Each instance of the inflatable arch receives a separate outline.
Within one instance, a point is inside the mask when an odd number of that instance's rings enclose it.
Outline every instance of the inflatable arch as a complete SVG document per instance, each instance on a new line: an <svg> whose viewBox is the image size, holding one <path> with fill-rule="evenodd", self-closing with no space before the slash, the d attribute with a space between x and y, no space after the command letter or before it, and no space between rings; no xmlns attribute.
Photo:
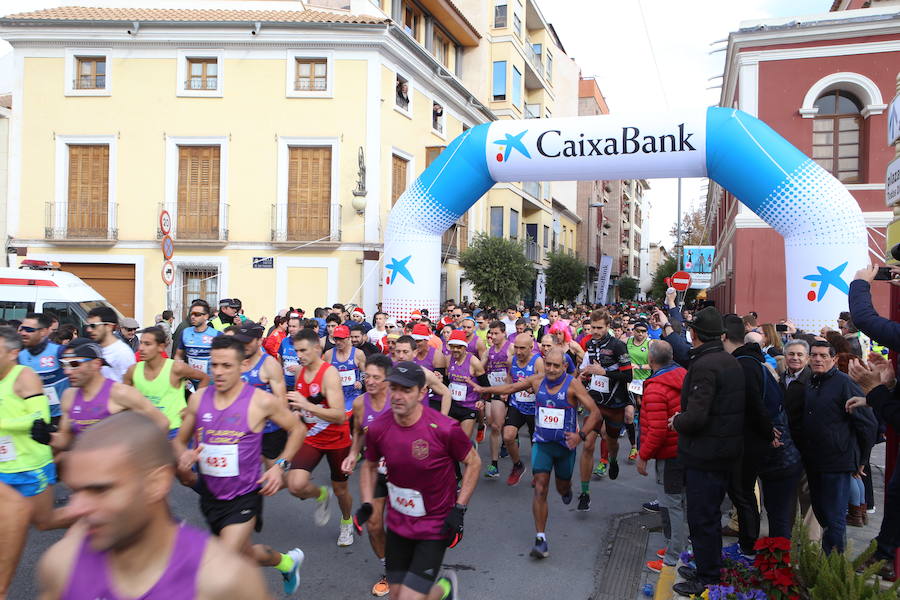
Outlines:
<svg viewBox="0 0 900 600"><path fill-rule="evenodd" d="M788 316L799 328L816 331L823 325L833 323L840 311L847 309L847 291L854 272L867 263L868 241L859 205L841 183L761 121L736 109L713 107L707 109L656 115L609 116L497 121L476 126L459 135L401 196L389 215L385 237L383 309L394 318L407 318L412 310L425 308L437 315L439 300L441 235L496 182L691 177L709 177L738 198L784 238ZM760 286L779 286L779 282L762 280Z"/></svg>

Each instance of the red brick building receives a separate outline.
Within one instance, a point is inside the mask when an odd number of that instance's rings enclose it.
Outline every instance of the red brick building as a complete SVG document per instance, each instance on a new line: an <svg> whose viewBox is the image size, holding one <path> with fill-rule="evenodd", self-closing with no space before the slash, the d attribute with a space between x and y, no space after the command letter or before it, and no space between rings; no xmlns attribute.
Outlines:
<svg viewBox="0 0 900 600"><path fill-rule="evenodd" d="M900 3L857 0L835 0L831 12L819 15L747 22L729 36L720 105L738 108L761 119L843 182L862 208L870 239L870 258L877 262L884 254L885 228L893 216L884 199L885 168L893 157L893 149L886 145L886 106L894 95L896 74L900 68ZM711 183L707 199L708 238L717 248L709 297L724 312L758 312L762 322L773 322L786 317L784 244L781 236L719 186ZM888 286L875 286L874 298L879 313L888 314Z"/></svg>

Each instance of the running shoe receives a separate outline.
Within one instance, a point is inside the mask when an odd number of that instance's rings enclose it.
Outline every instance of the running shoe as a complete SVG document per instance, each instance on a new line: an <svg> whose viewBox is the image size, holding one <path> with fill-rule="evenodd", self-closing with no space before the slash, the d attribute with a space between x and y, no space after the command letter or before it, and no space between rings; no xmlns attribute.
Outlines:
<svg viewBox="0 0 900 600"><path fill-rule="evenodd" d="M647 502L642 504L642 509L647 512L660 512L659 500L652 500L654 501Z"/></svg>
<svg viewBox="0 0 900 600"><path fill-rule="evenodd" d="M293 567L289 573L282 573L283 581L283 588L285 595L289 596L295 593L299 586L299 570L304 560L305 556L302 550L298 548L294 548L287 553L294 561Z"/></svg>
<svg viewBox="0 0 900 600"><path fill-rule="evenodd" d="M651 571L655 573L660 573L663 567L663 560L656 560L654 561L649 561L645 563L645 566Z"/></svg>
<svg viewBox="0 0 900 600"><path fill-rule="evenodd" d="M372 595L378 597L382 597L386 596L389 592L389 585L384 575L382 575L378 582L375 583L371 591Z"/></svg>
<svg viewBox="0 0 900 600"><path fill-rule="evenodd" d="M663 549L659 549L656 553L656 556L660 559L664 558L667 551L667 548L661 548Z"/></svg>
<svg viewBox="0 0 900 600"><path fill-rule="evenodd" d="M628 456L628 459L629 463L634 463L636 460L638 456L638 449L633 447L630 452Z"/></svg>
<svg viewBox="0 0 900 600"><path fill-rule="evenodd" d="M440 572L436 581L439 585L444 581L449 588L449 593L441 600L461 600L459 593L459 586L457 577L455 571L449 569L445 569Z"/></svg>
<svg viewBox="0 0 900 600"><path fill-rule="evenodd" d="M353 528L353 523L341 523L339 536L337 541L337 545L343 547L349 546L354 543Z"/></svg>
<svg viewBox="0 0 900 600"><path fill-rule="evenodd" d="M512 470L507 480L507 486L514 486L518 484L523 474L525 469L523 463L518 465L513 465Z"/></svg>
<svg viewBox="0 0 900 600"><path fill-rule="evenodd" d="M602 478L606 476L607 470L607 461L602 459L601 459L596 466L593 471L593 476L597 478Z"/></svg>
<svg viewBox="0 0 900 600"><path fill-rule="evenodd" d="M499 477L499 471L497 467L493 465L489 465L485 473L484 474L485 478L494 479Z"/></svg>
<svg viewBox="0 0 900 600"><path fill-rule="evenodd" d="M540 559L547 558L549 555L549 548L548 543L546 539L536 538L535 543L530 553L530 556Z"/></svg>
<svg viewBox="0 0 900 600"><path fill-rule="evenodd" d="M587 493L581 493L578 498L579 502L577 508L578 512L579 511L585 512L590 510L590 495Z"/></svg>
<svg viewBox="0 0 900 600"><path fill-rule="evenodd" d="M573 493L571 489L571 487L566 493L561 495L562 502L566 505L570 504L573 498Z"/></svg>
<svg viewBox="0 0 900 600"><path fill-rule="evenodd" d="M485 437L485 428L483 425L479 425L476 437L476 443L480 443L479 444L483 442Z"/></svg>
<svg viewBox="0 0 900 600"><path fill-rule="evenodd" d="M502 459L508 457L509 453L505 443L502 443L500 449L499 457Z"/></svg>
<svg viewBox="0 0 900 600"><path fill-rule="evenodd" d="M330 519L330 505L333 494L332 490L328 487L326 496L324 500L317 500L318 505L314 513L314 521L316 525L321 527L327 525Z"/></svg>
<svg viewBox="0 0 900 600"><path fill-rule="evenodd" d="M609 479L614 480L618 478L619 472L619 466L617 461L611 461L609 465Z"/></svg>

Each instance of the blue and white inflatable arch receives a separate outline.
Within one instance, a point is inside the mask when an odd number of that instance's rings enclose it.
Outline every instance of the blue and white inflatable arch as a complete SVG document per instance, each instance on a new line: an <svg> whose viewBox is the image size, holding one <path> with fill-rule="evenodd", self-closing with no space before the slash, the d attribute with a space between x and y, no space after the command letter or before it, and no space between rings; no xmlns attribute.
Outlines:
<svg viewBox="0 0 900 600"><path fill-rule="evenodd" d="M834 321L840 311L847 309L847 288L853 273L867 263L867 237L860 207L841 183L760 120L735 109L717 108L661 115L609 115L571 118L498 121L477 126L458 136L403 194L389 215L385 238L383 309L395 318L408 318L412 310L425 308L438 315L442 233L461 217L495 182L690 177L708 177L732 193L784 237L788 315L797 326L811 331ZM780 286L778 281L760 281L759 286Z"/></svg>

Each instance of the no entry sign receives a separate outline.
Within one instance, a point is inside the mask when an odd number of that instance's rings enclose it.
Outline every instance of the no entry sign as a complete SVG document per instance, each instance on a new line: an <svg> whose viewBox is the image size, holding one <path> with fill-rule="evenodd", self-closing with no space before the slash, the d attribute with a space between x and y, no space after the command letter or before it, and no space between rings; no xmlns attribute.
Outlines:
<svg viewBox="0 0 900 600"><path fill-rule="evenodd" d="M690 274L684 271L678 271L672 275L671 284L674 289L679 292L685 292L690 286L691 282L691 278Z"/></svg>

